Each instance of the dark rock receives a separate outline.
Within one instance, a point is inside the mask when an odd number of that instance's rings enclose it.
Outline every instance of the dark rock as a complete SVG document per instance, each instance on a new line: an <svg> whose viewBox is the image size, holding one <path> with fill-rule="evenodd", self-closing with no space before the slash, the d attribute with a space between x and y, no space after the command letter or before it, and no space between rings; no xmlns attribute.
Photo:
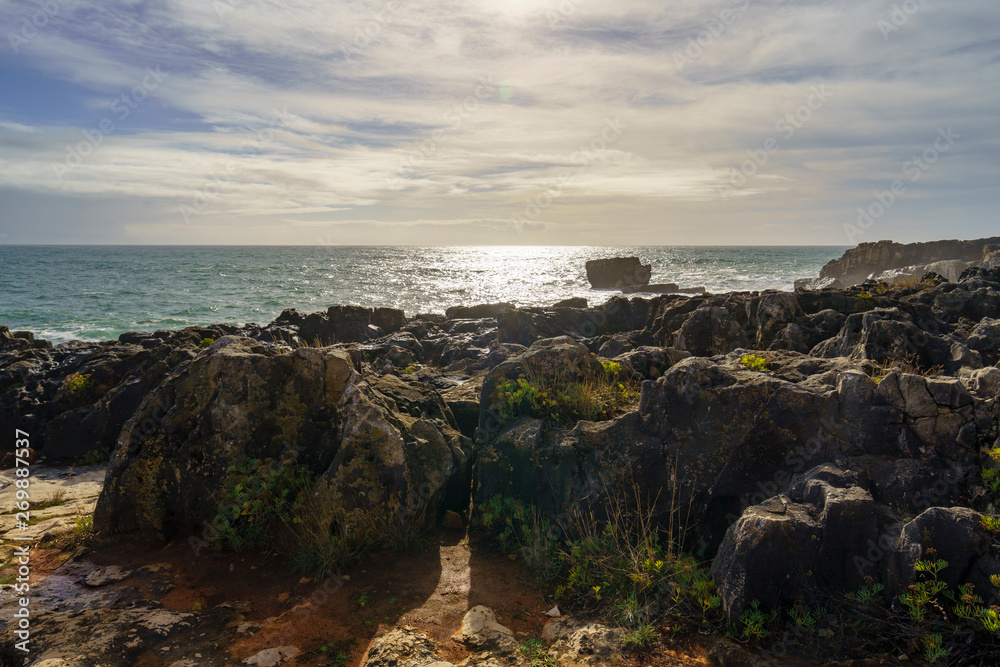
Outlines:
<svg viewBox="0 0 1000 667"><path fill-rule="evenodd" d="M228 467L250 458L279 461L296 460L318 475L317 488L330 521L343 521L348 512L368 513L376 526L395 519L384 509L397 502L409 519L435 520L455 473L461 473L466 463L456 432L449 443L448 428L434 423L431 408L426 418L394 413L389 407L403 396L402 389L391 401L368 387L354 370L345 350L301 348L289 354L274 354L250 339L223 337L202 354L180 365L157 389L149 393L121 433L95 513L95 528L104 534L145 532L168 540L200 530L215 510L212 499L222 486ZM369 489L363 504L351 490L360 483ZM413 404L444 407L439 399Z"/></svg>
<svg viewBox="0 0 1000 667"><path fill-rule="evenodd" d="M584 309L588 307L588 299L580 297L575 297L556 302L553 306L553 308L567 308Z"/></svg>
<svg viewBox="0 0 1000 667"><path fill-rule="evenodd" d="M638 257L619 258L593 260L586 262L586 269L588 280L593 288L620 288L624 286L645 285L649 283L651 275L651 265L642 265Z"/></svg>
<svg viewBox="0 0 1000 667"><path fill-rule="evenodd" d="M828 465L815 468L796 480L787 495L776 496L747 509L727 532L712 565L712 571L729 617L733 621L755 600L767 607L811 599L817 590L829 593L852 591L864 584L864 573L855 566L855 558L863 558L869 542L878 538L874 503L870 494L857 485L857 480L843 470Z"/></svg>
<svg viewBox="0 0 1000 667"><path fill-rule="evenodd" d="M739 347L746 347L749 343L748 337L726 308L705 305L695 311L684 322L673 339L673 347L691 352L694 356L711 356L728 352Z"/></svg>
<svg viewBox="0 0 1000 667"><path fill-rule="evenodd" d="M983 364L994 365L1000 361L1000 320L991 318L985 318L976 325L968 339L967 344L969 348L980 353Z"/></svg>
<svg viewBox="0 0 1000 667"><path fill-rule="evenodd" d="M482 304L469 307L463 306L457 306L451 307L446 310L445 316L448 320L455 319L476 320L486 318L497 318L500 314L516 309L515 304L505 302L504 303L488 304Z"/></svg>
<svg viewBox="0 0 1000 667"><path fill-rule="evenodd" d="M497 342L502 343L511 343L525 346L529 346L541 337L530 313L520 310L510 310L500 314L497 318Z"/></svg>
<svg viewBox="0 0 1000 667"><path fill-rule="evenodd" d="M658 284L626 285L621 286L621 291L626 294L631 294L640 292L645 293L666 294L678 292L679 286L675 283L662 283Z"/></svg>
<svg viewBox="0 0 1000 667"><path fill-rule="evenodd" d="M987 601L987 605L996 603L996 589L990 582L991 575L1000 575L1000 562L992 551L993 539L980 522L982 515L970 509L962 507L949 508L931 507L903 527L899 547L901 590L915 579L914 566L918 560L945 560L949 564L939 575L940 579L948 583L951 590L955 592L960 584L973 583L977 594Z"/></svg>
<svg viewBox="0 0 1000 667"><path fill-rule="evenodd" d="M380 329L387 334L394 333L400 330L406 324L406 319L402 310L390 308L375 308L372 313L370 323Z"/></svg>
<svg viewBox="0 0 1000 667"><path fill-rule="evenodd" d="M641 346L613 358L643 378L651 380L658 378L676 363L691 356L690 352L674 349L649 346Z"/></svg>

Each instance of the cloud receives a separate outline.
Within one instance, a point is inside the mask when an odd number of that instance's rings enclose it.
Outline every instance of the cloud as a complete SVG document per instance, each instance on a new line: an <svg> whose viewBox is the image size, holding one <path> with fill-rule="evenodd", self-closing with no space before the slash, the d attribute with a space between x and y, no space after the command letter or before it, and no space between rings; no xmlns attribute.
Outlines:
<svg viewBox="0 0 1000 667"><path fill-rule="evenodd" d="M0 81L17 81L18 91L0 103L0 193L21 193L20 202L66 197L95 212L115 201L144 203L145 215L126 222L117 241L211 242L239 227L239 242L314 242L315 231L329 224L361 243L401 236L428 243L491 241L506 230L543 242L748 243L847 243L843 229L858 208L899 176L907 160L926 149L940 127L952 126L962 136L864 240L973 236L989 226L999 196L990 181L1000 163L1000 139L995 119L1000 90L985 83L997 79L1000 45L991 28L1000 18L1000 6L986 0L950 5L928 2L901 16L890 0L867 0L845 7L817 1L737 0L620 3L607 0L516 0L512 2L385 0L322 3L303 0L113 1L97 6L77 0L51 0L43 21L14 0L0 0L5 50L0 57ZM0 229L13 242L36 241L30 222L46 210L38 204L34 215L30 206L0 207ZM818 85L830 91L830 99L788 128ZM771 138L780 144L748 177L744 168ZM151 68L164 73L163 83L135 98ZM611 142L601 136L610 121L625 127ZM128 117L110 105L124 96ZM100 132L104 119L115 122L112 132Z"/></svg>

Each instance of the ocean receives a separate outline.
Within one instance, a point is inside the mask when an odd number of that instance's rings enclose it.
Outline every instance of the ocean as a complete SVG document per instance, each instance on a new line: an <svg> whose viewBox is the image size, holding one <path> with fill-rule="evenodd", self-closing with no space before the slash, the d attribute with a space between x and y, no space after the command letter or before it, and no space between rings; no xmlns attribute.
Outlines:
<svg viewBox="0 0 1000 667"><path fill-rule="evenodd" d="M584 265L590 259L635 255L653 266L652 282L705 287L711 292L775 289L791 290L795 279L816 276L824 263L841 255L847 247L681 247L487 246L481 247L235 246L0 246L0 323L14 330L27 330L56 343L72 339L108 341L127 331L148 331L218 323L268 323L286 307L306 313L346 304L403 309L408 314L443 312L448 306L507 301L522 306L546 306L570 297L587 297L594 306L619 292L589 288Z"/></svg>

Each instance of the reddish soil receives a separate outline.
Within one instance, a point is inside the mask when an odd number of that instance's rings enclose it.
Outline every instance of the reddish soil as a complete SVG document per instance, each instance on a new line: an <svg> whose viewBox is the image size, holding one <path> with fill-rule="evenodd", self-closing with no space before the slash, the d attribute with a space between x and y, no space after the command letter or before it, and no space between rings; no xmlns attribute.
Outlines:
<svg viewBox="0 0 1000 667"><path fill-rule="evenodd" d="M155 575L139 573L119 585L137 586L141 596L159 600L168 610L190 611L199 604L204 610L226 602L245 601L251 605L244 617L255 626L229 649L235 664L263 649L283 645L297 645L304 653L287 665L326 665L335 654L347 654L347 665L359 665L371 639L398 625L410 625L442 644L442 658L456 662L467 656L461 646L448 639L458 630L466 610L481 603L493 609L499 621L525 639L538 637L552 603L521 564L501 555L482 555L470 549L462 531L440 530L434 537L431 546L410 554L380 554L352 566L341 580L318 585L291 571L284 559L260 555L202 552L198 557L186 542L162 546L128 543L100 545L87 559L99 565L119 565L134 570L154 565ZM147 655L144 664L157 665L156 656Z"/></svg>

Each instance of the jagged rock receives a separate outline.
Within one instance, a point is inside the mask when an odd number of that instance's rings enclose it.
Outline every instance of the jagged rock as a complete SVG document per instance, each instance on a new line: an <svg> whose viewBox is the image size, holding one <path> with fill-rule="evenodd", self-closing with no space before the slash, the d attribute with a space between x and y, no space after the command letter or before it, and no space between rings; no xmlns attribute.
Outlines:
<svg viewBox="0 0 1000 667"><path fill-rule="evenodd" d="M660 283L658 284L628 285L623 285L621 288L622 293L627 294L643 293L662 294L676 293L681 290L676 283ZM702 287L700 293L706 291Z"/></svg>
<svg viewBox="0 0 1000 667"><path fill-rule="evenodd" d="M249 338L221 338L209 350L181 366L148 396L122 431L95 514L95 529L106 534L148 532L167 539L202 530L213 514L213 497L223 485L227 468L251 458L279 461L294 460L318 475L317 490L332 521L364 512L377 525L394 519L393 513L433 521L443 500L450 480L466 466L458 434L425 418L392 412L396 399L388 399L367 386L353 368L348 353L334 349L301 348L286 354L271 353ZM360 484L368 486L364 504L348 489ZM447 410L437 398L436 410Z"/></svg>
<svg viewBox="0 0 1000 667"><path fill-rule="evenodd" d="M549 645L568 637L585 624L570 616L559 616L547 621L544 626L541 633L541 639Z"/></svg>
<svg viewBox="0 0 1000 667"><path fill-rule="evenodd" d="M690 352L696 356L711 356L728 352L738 347L748 346L748 338L726 308L714 306L704 306L694 311L683 323L674 338L673 347Z"/></svg>
<svg viewBox="0 0 1000 667"><path fill-rule="evenodd" d="M381 329L383 333L388 334L394 333L402 329L406 322L405 314L401 310L390 308L375 308L372 313L370 320L371 324Z"/></svg>
<svg viewBox="0 0 1000 667"><path fill-rule="evenodd" d="M822 268L820 274L821 278L833 277L839 280L845 285L854 285L862 282L874 273L914 265L922 265L943 260L962 260L970 262L982 260L985 248L990 245L1000 243L999 237L969 241L942 241L907 244L901 244L888 241L861 243L856 248L846 251L840 259L831 261Z"/></svg>
<svg viewBox="0 0 1000 667"><path fill-rule="evenodd" d="M651 265L642 265L638 257L619 258L593 260L586 262L586 269L588 280L593 288L619 288L623 286L648 285L651 275Z"/></svg>
<svg viewBox="0 0 1000 667"><path fill-rule="evenodd" d="M310 344L318 344L329 345L335 343L363 342L379 336L380 330L372 325L371 320L373 313L372 309L358 306L332 306L324 313L313 313L305 317L299 328L299 336Z"/></svg>
<svg viewBox="0 0 1000 667"><path fill-rule="evenodd" d="M511 630L497 622L493 611L484 606L480 605L469 610L463 618L460 630L454 635L453 639L470 649L478 653L488 652L492 654L509 654L517 651L518 643L515 639Z"/></svg>
<svg viewBox="0 0 1000 667"><path fill-rule="evenodd" d="M973 371L964 377L963 380L970 391L974 392L982 398L1000 398L1000 368L993 366Z"/></svg>
<svg viewBox="0 0 1000 667"><path fill-rule="evenodd" d="M604 667L620 665L624 662L621 638L624 631L615 629L596 623L591 623L577 629L567 636L553 644L549 651L549 655L555 658L560 667Z"/></svg>
<svg viewBox="0 0 1000 667"><path fill-rule="evenodd" d="M293 659L302 653L301 650L294 646L281 646L281 647L265 649L259 652L253 656L244 660L243 664L259 667L276 667Z"/></svg>
<svg viewBox="0 0 1000 667"><path fill-rule="evenodd" d="M552 308L565 308L584 309L588 307L588 301L586 298L578 297L571 298L559 301L554 304Z"/></svg>
<svg viewBox="0 0 1000 667"><path fill-rule="evenodd" d="M516 309L514 304L506 302L491 304L481 304L473 306L454 306L447 309L444 316L449 320L457 319L470 320L476 320L486 318L497 318L503 313Z"/></svg>
<svg viewBox="0 0 1000 667"><path fill-rule="evenodd" d="M978 323L969 336L967 343L969 348L980 353L984 364L995 365L1000 361L1000 320L991 318L985 318Z"/></svg>
<svg viewBox="0 0 1000 667"><path fill-rule="evenodd" d="M659 377L676 363L691 356L691 352L669 348L641 346L633 350L616 356L614 360L629 368L644 379L655 379Z"/></svg>
<svg viewBox="0 0 1000 667"><path fill-rule="evenodd" d="M503 344L515 344L525 346L529 346L539 339L540 335L530 313L519 310L511 310L500 314L497 319L497 342Z"/></svg>
<svg viewBox="0 0 1000 667"><path fill-rule="evenodd" d="M898 548L900 563L900 588L904 589L916 576L914 566L918 560L945 560L949 564L939 575L940 579L948 583L953 592L960 584L973 583L977 593L985 600L991 600L997 593L990 581L990 576L1000 574L1000 562L992 551L993 539L980 522L981 514L965 507L945 508L931 507L903 527Z"/></svg>
<svg viewBox="0 0 1000 667"><path fill-rule="evenodd" d="M897 308L883 309L879 308L870 312L849 315L838 335L817 345L809 354L820 357L855 357L880 362L900 362L909 358L915 358L926 368L941 366L954 373L959 368L950 368L952 341L940 336L929 334L912 322L911 316Z"/></svg>
<svg viewBox="0 0 1000 667"><path fill-rule="evenodd" d="M449 663L440 660L435 656L436 644L425 635L408 626L404 626L395 629L373 641L369 647L362 664L366 667L454 667Z"/></svg>
<svg viewBox="0 0 1000 667"><path fill-rule="evenodd" d="M482 390L482 376L476 379L468 381L440 393L442 398L454 417L457 428L463 434L469 437L474 437L479 420L480 410L480 401Z"/></svg>
<svg viewBox="0 0 1000 667"><path fill-rule="evenodd" d="M580 422L572 429L545 430L541 420L524 420L504 427L501 432L480 447L472 499L476 505L498 494L516 498L534 505L553 520L553 528L571 533L577 520L590 508L600 515L610 490L630 479L634 462L642 461L645 473L636 477L646 489L662 488L669 480L669 462L660 442L642 431L637 414L631 413L613 421L601 422Z"/></svg>
<svg viewBox="0 0 1000 667"><path fill-rule="evenodd" d="M874 501L870 494L856 485L858 480L843 471L828 465L815 468L796 480L787 495L776 496L747 509L727 532L712 565L712 571L729 617L734 620L755 600L766 606L811 599L814 591L838 592L855 590L864 583L865 572L855 567L855 558L862 558L869 541L878 539Z"/></svg>

